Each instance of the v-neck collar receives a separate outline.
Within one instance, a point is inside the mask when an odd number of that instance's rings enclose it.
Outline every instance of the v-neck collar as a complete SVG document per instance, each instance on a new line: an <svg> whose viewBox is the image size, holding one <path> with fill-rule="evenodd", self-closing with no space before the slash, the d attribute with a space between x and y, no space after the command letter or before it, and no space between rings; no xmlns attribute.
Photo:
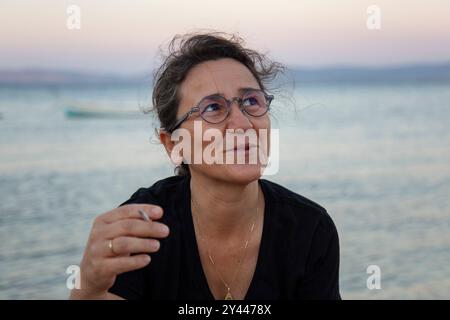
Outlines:
<svg viewBox="0 0 450 320"><path fill-rule="evenodd" d="M208 299L215 300L215 298L211 291L202 265L195 233L191 208L191 202L190 177L186 177L183 182L186 184L182 187L186 192L184 207L186 208L184 225L186 226L187 241L187 245L193 257L195 277L200 280L196 282L197 288L203 292L208 296ZM261 276L261 270L264 263L265 253L267 249L267 243L270 221L269 223L270 213L270 204L268 192L265 188L264 180L259 178L258 183L260 184L264 197L264 203L263 226L256 265L250 284L245 295L244 300L253 299L255 287Z"/></svg>

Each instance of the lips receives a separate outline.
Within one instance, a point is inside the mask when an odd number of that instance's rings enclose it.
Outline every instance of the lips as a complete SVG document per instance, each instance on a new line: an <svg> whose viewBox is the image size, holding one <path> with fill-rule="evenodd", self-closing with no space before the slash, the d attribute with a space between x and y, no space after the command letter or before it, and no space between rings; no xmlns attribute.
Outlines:
<svg viewBox="0 0 450 320"><path fill-rule="evenodd" d="M235 146L233 147L235 148L230 148L224 151L228 152L233 151L235 152L238 151L249 151L251 149L256 147L256 145L251 144L247 143L246 144Z"/></svg>
<svg viewBox="0 0 450 320"><path fill-rule="evenodd" d="M247 144L240 146L235 146L234 149L235 151L240 150L249 150L249 145Z"/></svg>

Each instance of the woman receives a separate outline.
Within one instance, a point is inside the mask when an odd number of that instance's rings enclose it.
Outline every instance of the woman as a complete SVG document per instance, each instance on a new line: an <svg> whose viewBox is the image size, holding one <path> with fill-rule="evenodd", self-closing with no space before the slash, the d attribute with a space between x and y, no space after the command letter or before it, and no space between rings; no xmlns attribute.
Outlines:
<svg viewBox="0 0 450 320"><path fill-rule="evenodd" d="M161 126L159 137L171 159L178 165L178 175L158 181L149 188L141 188L119 207L97 217L93 225L81 265L81 289L72 291L71 298L78 299L327 299L340 299L338 278L339 268L339 244L337 231L333 222L323 207L279 185L260 178L264 169L263 156L253 163L248 162L251 150L268 151L247 142L228 149L222 143L215 155L231 155L230 159L236 160L239 154L245 158L245 163L194 161L192 153L183 149L174 157L174 151L182 140L173 139L176 131L181 130L195 136L186 145L195 148L196 125L201 124L203 129L213 129L223 137L230 131L240 134L253 131L259 136L264 130L270 132L269 108L273 97L266 92L266 83L284 68L280 64L271 62L264 55L243 47L241 38L219 33L190 34L172 39L169 54L155 76L153 101ZM201 140L200 155L213 142ZM150 218L149 222L144 220L146 213Z"/></svg>

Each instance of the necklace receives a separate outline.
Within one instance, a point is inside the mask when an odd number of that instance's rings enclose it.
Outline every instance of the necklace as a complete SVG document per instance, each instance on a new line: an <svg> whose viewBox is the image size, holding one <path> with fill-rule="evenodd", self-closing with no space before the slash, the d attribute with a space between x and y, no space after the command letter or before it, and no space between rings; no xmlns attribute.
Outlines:
<svg viewBox="0 0 450 320"><path fill-rule="evenodd" d="M231 288L233 285L239 270L242 264L242 261L245 259L249 242L254 229L259 210L259 187L258 192L256 210L256 215L252 224L250 228L249 234L245 243L244 248L243 257L238 261L238 265L232 278L232 280L229 284L224 279L221 273L218 269L213 259L205 238L203 233L201 231L197 219L193 219L196 225L199 232L199 236L205 243L207 250L208 257L219 277L221 281L227 289L227 293L224 298L224 300L234 300L234 299L231 293ZM198 213L198 207L196 202L191 196L191 205L193 205Z"/></svg>

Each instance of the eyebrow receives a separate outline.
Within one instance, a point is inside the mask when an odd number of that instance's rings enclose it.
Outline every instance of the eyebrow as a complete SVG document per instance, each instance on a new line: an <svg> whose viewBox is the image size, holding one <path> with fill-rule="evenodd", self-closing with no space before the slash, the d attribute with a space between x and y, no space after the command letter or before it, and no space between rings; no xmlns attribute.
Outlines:
<svg viewBox="0 0 450 320"><path fill-rule="evenodd" d="M248 91L255 90L259 90L257 91L261 90L261 89L249 87L242 87L238 89L238 90L241 95L246 92ZM221 92L218 92L204 96L206 97L218 95L225 96L225 94Z"/></svg>

